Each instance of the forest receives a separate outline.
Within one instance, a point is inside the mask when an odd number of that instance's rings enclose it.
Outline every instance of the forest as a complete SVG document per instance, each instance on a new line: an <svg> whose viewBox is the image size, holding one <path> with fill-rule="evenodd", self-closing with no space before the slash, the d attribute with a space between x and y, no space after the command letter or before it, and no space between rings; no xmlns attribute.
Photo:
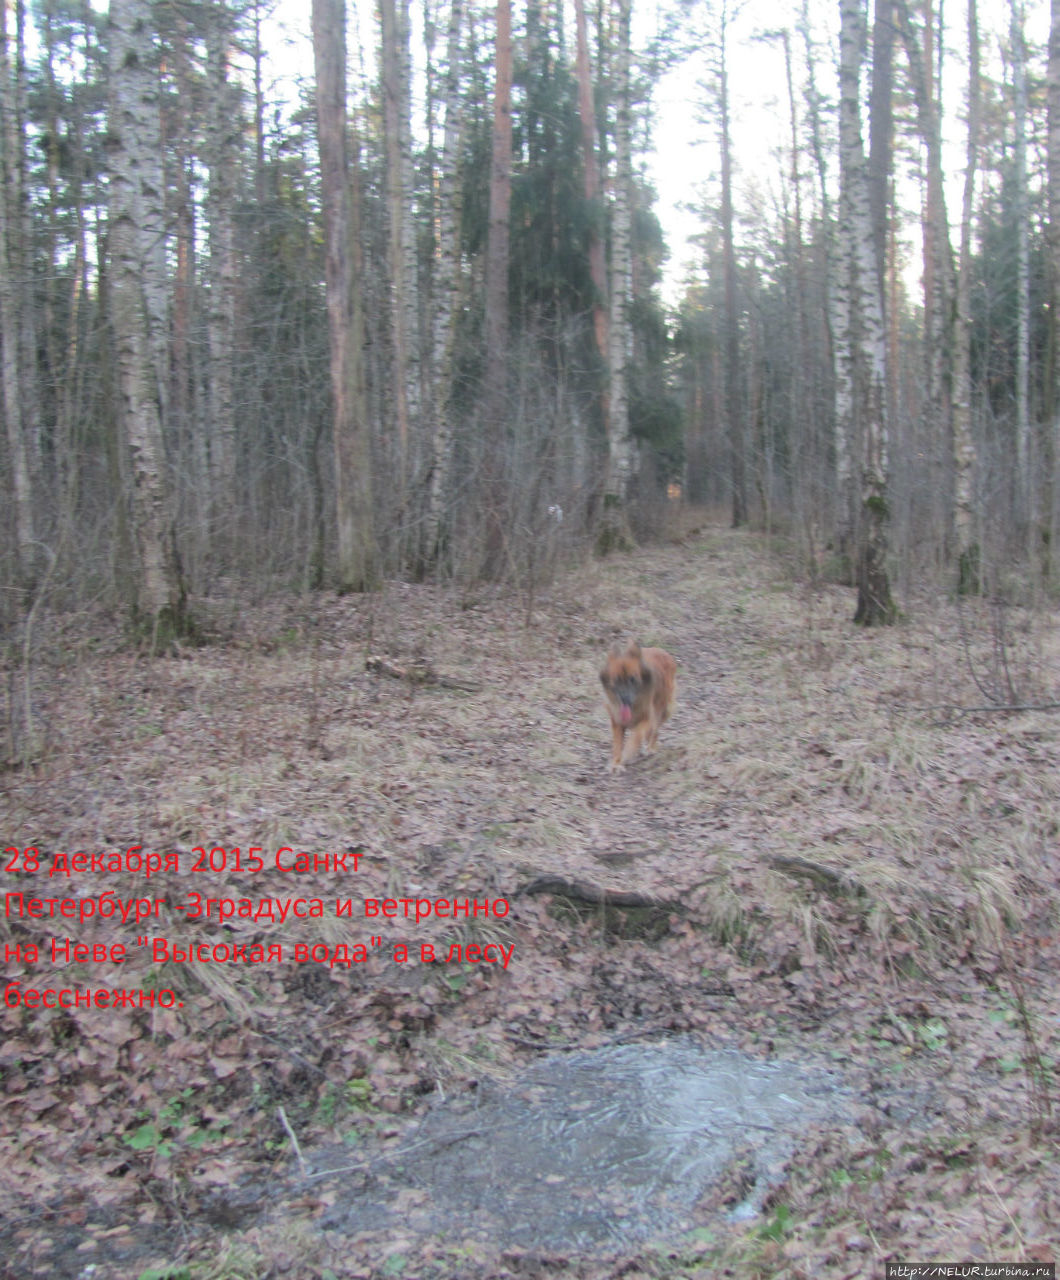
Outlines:
<svg viewBox="0 0 1060 1280"><path fill-rule="evenodd" d="M980 18L908 2L802 7L784 30L745 6L679 7L638 28L627 4L480 8L380 4L350 26L343 3L313 6L313 51L295 101L268 101L270 12L264 3L42 3L4 5L2 84L4 187L0 292L4 413L3 622L17 642L35 600L60 609L105 600L141 629L193 633L196 603L222 581L281 589L370 589L384 579L536 582L572 547L627 547L656 529L667 494L729 511L733 524L783 531L832 577L859 584L859 619L888 622L897 612L892 583L932 582L970 592L1032 592L1056 583L1052 542L1058 511L1055 292L1059 287L1060 52L1032 45L1022 4ZM645 161L654 147L653 85L675 66L686 69L690 110L713 143L687 193L702 226L676 305L661 300L668 247ZM751 66L756 43L783 50L773 154L735 156L733 67Z"/></svg>
<svg viewBox="0 0 1060 1280"><path fill-rule="evenodd" d="M1060 2L912 0L660 0L374 0L0 0L0 669L4 695L0 766L0 1280L534 1280L810 1280L883 1275L891 1263L969 1260L1052 1266L1060 1244L1060 931L1060 562ZM624 757L616 661L628 686L665 680L643 754ZM681 134L688 171L659 170Z"/></svg>

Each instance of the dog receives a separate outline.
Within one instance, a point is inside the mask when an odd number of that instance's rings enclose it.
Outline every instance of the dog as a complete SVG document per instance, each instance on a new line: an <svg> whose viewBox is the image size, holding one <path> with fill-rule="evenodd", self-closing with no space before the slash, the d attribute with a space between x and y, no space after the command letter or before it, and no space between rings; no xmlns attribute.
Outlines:
<svg viewBox="0 0 1060 1280"><path fill-rule="evenodd" d="M643 745L648 751L655 750L659 729L671 714L674 707L676 663L671 655L659 648L642 648L638 642L631 642L624 650L619 642L613 645L599 674L611 720L613 739L612 772L619 771L637 755Z"/></svg>

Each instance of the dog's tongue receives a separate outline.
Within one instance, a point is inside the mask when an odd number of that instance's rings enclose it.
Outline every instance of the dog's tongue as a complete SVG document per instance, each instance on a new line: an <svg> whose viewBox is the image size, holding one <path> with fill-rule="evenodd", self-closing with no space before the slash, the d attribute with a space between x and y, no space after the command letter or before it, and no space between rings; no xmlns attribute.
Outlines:
<svg viewBox="0 0 1060 1280"><path fill-rule="evenodd" d="M620 712L620 716L622 724L627 724L631 722L632 715L630 706L623 705Z"/></svg>

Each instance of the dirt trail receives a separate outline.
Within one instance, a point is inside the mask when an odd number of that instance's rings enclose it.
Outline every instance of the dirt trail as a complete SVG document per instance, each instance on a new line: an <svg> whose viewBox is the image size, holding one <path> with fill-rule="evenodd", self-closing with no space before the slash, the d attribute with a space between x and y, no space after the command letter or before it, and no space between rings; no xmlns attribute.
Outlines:
<svg viewBox="0 0 1060 1280"><path fill-rule="evenodd" d="M480 1243L327 1240L316 1219L342 1187L301 1182L290 1139L398 1145L432 1100L503 1084L545 1054L664 1036L762 1056L828 1061L877 1116L866 1132L819 1125L765 1207L772 1235L752 1224L714 1230L746 1189L722 1186L695 1210L714 1235L674 1243L672 1268L651 1258L545 1260L545 1271L599 1280L608 1275L867 1275L886 1258L1053 1256L1060 1239L1060 1187L1052 1115L1060 1022L1055 921L1060 913L1060 747L1056 718L1043 713L949 719L919 708L982 700L967 671L986 672L999 644L988 610L967 606L963 632L946 600L911 601L908 621L885 632L857 632L848 590L803 585L759 537L709 526L680 545L640 551L562 574L526 619L525 598L392 584L377 598L285 600L246 610L226 643L147 663L84 618L60 628L39 713L51 747L39 769L1 777L6 843L56 852L151 848L181 853L182 875L151 881L151 891L179 902L187 896L196 845L360 853L357 876L221 875L195 882L202 893L247 897L510 899L508 917L411 921L338 917L194 924L172 911L163 926L178 942L350 946L378 933L384 944L364 965L151 966L142 947L119 975L79 970L77 980L173 985L184 1007L131 1013L4 1009L0 1194L10 1207L0 1249L20 1277L71 1274L93 1262L97 1280L179 1260L196 1280L245 1275L373 1277L385 1273L481 1279L531 1273ZM610 776L609 731L596 672L611 640L635 635L678 659L678 707L654 755ZM1053 615L1012 613L1005 658L1023 693L1044 701L1060 687L1060 630ZM519 891L542 874L674 902L671 912L615 911ZM393 963L394 948L485 946L514 947L510 965ZM364 669L370 654L477 683L475 691L410 685ZM84 877L65 892L139 894L135 876ZM71 974L9 967L4 977L44 984ZM40 922L14 922L8 941L43 939ZM113 942L116 926L93 920L81 940ZM283 1207L263 1213L261 1186L285 1187Z"/></svg>

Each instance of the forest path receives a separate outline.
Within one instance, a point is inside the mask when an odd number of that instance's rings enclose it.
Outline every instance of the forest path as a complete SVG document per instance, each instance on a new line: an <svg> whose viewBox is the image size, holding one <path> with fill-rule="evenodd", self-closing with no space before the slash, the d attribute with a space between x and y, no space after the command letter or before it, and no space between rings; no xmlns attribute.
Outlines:
<svg viewBox="0 0 1060 1280"><path fill-rule="evenodd" d="M565 745L553 763L536 765L536 775L548 780L541 797L569 832L565 847L552 850L559 871L583 871L593 862L609 883L656 893L700 879L702 857L709 848L753 841L757 827L746 823L727 763L750 759L753 772L787 771L791 735L810 731L800 723L801 698L792 699L787 683L799 684L799 664L821 656L821 635L811 631L811 617L791 610L792 585L784 565L765 556L747 536L714 527L683 545L650 548L597 565L561 585L551 603L552 613L568 621L558 656L585 685L565 699L549 679L531 701L545 722L548 741ZM642 755L619 774L608 774L610 732L597 675L611 640L628 638L666 648L678 662L676 711L662 730L657 754ZM828 629L840 626L847 593L831 589L809 606L810 613L825 614ZM622 868L619 877L605 875L607 865Z"/></svg>
<svg viewBox="0 0 1060 1280"><path fill-rule="evenodd" d="M8 844L54 852L179 851L182 871L151 878L84 870L68 881L42 879L42 895L152 894L170 904L151 932L176 941L277 949L268 964L156 965L132 926L96 913L76 930L78 942L127 944L124 986L172 984L181 1004L151 1011L5 1007L2 1042L18 1069L0 1079L14 1143L0 1169L0 1202L69 1228L0 1234L20 1276L78 1276L92 1235L104 1261L122 1252L107 1231L150 1214L105 1279L139 1273L162 1245L152 1214L168 1214L170 1250L215 1258L229 1213L258 1222L262 1187L287 1177L291 1203L255 1229L254 1248L290 1276L322 1275L329 1257L276 1113L281 1103L305 1150L350 1133L392 1146L390 1127L413 1126L436 1094L473 1096L484 1077L503 1083L543 1055L665 1037L833 1066L860 1098L885 1098L878 1138L828 1128L792 1166L793 1233L812 1273L839 1280L851 1261L827 1243L835 1223L892 1257L993 1256L1015 1229L1021 1257L1057 1242L1058 1177L1052 1151L1012 1137L1045 1106L1032 1059L1060 1056L1055 920L1060 909L1060 742L1054 715L939 718L930 707L981 701L967 670L997 653L990 606L919 598L900 626L869 632L853 627L851 590L804 583L763 536L706 525L677 544L649 547L561 572L530 608L520 593L394 583L375 596L275 596L236 612L230 599L200 604L230 622L226 642L147 661L102 617L51 622L58 639L36 691L50 751L38 768L0 775ZM667 648L678 661L678 704L654 754L609 774L610 733L597 674L610 643L632 637ZM1006 665L1029 700L1056 700L1060 628L1045 609L1009 615ZM197 846L360 854L357 871L190 870ZM659 898L677 908L645 920L519 891L541 875ZM192 892L235 901L322 902L324 915L190 917L182 907ZM368 914L367 899L511 902L502 916ZM484 1244L481 1267L457 1265L445 1240L426 1246L417 1275L482 1277L506 1272ZM366 670L371 654L457 678L474 689L423 686ZM943 1158L958 1133L1006 1192L995 1205L966 1164ZM368 949L359 963L295 962L298 947ZM7 976L40 987L70 980L44 963ZM37 918L15 921L14 941L43 941L56 927ZM173 1148L165 1162L134 1145L146 1124ZM339 1253L378 1262L382 1242L372 1238ZM724 1188L702 1219L716 1224L726 1213ZM86 1196L110 1207L84 1226ZM593 1280L611 1272L585 1261L574 1274ZM852 1175L873 1193L849 1203ZM931 1216L892 1208L931 1202ZM86 966L86 984L112 980Z"/></svg>

